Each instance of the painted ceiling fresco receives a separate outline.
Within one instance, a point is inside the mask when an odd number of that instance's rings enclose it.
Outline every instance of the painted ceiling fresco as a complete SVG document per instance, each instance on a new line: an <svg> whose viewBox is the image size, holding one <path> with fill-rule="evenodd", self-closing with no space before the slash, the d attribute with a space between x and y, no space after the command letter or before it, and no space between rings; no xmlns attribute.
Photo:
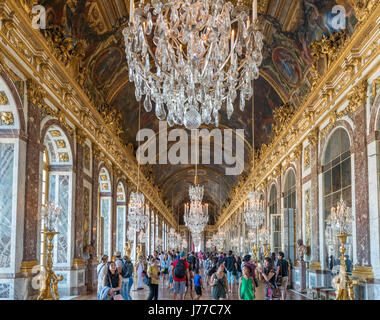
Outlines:
<svg viewBox="0 0 380 320"><path fill-rule="evenodd" d="M247 103L243 113L236 105L232 118L228 120L224 108L221 113L220 129L244 129L244 175L248 175L251 166L253 141L252 130L252 118L254 118L254 149L257 150L264 143L270 143L273 121L273 110L289 100L296 108L308 89L307 73L312 60L309 47L310 43L334 32L332 8L335 4L344 5L346 13L346 32L352 34L356 19L348 1L340 0L278 0L260 1L259 21L265 37L264 58L260 71L262 76L254 82L254 117L252 117L252 105ZM84 88L91 95L97 105L107 104L121 112L123 131L121 138L125 144L131 143L136 151L136 134L138 130L138 104L135 99L133 84L129 83L127 65L124 56L124 48L122 30L128 19L129 0L43 0L39 2L46 7L48 27L59 26L67 37L72 37L75 41L86 40L86 48L84 60L87 70ZM152 165L151 170L154 176L154 182L161 188L163 198L178 216L179 221L183 219L183 205L188 199L188 189L194 178L194 165ZM204 200L210 203L211 224L221 212L221 208L231 196L231 190L239 180L239 176L225 176L225 165L198 165L198 182L205 185ZM158 133L158 121L154 113L141 112L141 128L149 128Z"/></svg>

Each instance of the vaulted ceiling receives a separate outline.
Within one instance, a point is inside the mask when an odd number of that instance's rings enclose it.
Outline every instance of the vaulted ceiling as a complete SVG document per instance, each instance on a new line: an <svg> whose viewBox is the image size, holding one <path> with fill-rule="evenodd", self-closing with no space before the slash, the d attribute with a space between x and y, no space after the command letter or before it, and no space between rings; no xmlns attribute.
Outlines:
<svg viewBox="0 0 380 320"><path fill-rule="evenodd" d="M220 129L245 129L245 140L244 171L240 179L248 175L251 166L253 151L252 119L255 118L254 147L256 151L262 144L270 142L273 122L273 110L287 101L297 107L309 88L308 70L312 59L309 47L310 43L334 32L331 10L335 4L345 5L347 20L347 32L351 34L356 20L348 1L340 0L259 0L259 21L265 37L264 58L260 71L260 78L254 83L254 115L252 115L252 105L247 104L243 112L236 107L231 119L227 119L225 110L221 111ZM128 69L124 55L124 47L122 31L128 20L129 0L44 0L40 3L46 7L48 28L59 25L66 35L71 37L76 41L85 39L86 45L84 61L87 71L84 87L98 106L106 104L121 112L123 131L121 138L125 144L132 144L136 151L136 134L138 130L138 104L135 99L133 85L128 80ZM178 216L179 221L183 220L183 204L188 201L188 188L194 181L194 165L168 165L145 166L144 170L162 190L162 197ZM230 199L232 187L239 181L239 176L225 176L225 165L199 165L198 169L199 183L205 185L204 201L209 203L210 222L213 223L221 212L221 208ZM149 128L158 133L158 121L154 113L142 111L141 120L141 128ZM249 6L252 1L245 0Z"/></svg>

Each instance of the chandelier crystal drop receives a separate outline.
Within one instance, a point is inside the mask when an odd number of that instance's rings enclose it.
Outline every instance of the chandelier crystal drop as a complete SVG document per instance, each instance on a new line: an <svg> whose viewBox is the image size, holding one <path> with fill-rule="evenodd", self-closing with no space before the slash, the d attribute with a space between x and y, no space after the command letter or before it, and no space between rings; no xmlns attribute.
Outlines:
<svg viewBox="0 0 380 320"><path fill-rule="evenodd" d="M262 194L257 191L251 191L248 195L248 199L244 204L244 210L243 214L247 225L250 229L255 229L261 226L264 222L265 217L264 200L261 200L261 195Z"/></svg>
<svg viewBox="0 0 380 320"><path fill-rule="evenodd" d="M128 221L130 223L130 227L139 232L145 229L149 222L149 207L144 205L145 199L144 194L132 192L130 198L129 206Z"/></svg>
<svg viewBox="0 0 380 320"><path fill-rule="evenodd" d="M150 112L155 106L155 114L159 120L167 120L169 126L184 125L188 128L198 128L202 123L219 125L219 110L225 105L229 120L234 110L233 103L238 97L240 110L244 110L245 102L253 96L252 80L257 79L259 75L259 67L262 61L263 36L257 25L257 0L253 0L253 11L252 18L249 17L249 9L239 0L236 6L223 0L170 0L164 1L152 0L150 4L140 0L138 7L134 10L134 4L131 0L130 19L129 25L123 30L130 81L135 83L135 94L137 102L143 100L145 111Z"/></svg>

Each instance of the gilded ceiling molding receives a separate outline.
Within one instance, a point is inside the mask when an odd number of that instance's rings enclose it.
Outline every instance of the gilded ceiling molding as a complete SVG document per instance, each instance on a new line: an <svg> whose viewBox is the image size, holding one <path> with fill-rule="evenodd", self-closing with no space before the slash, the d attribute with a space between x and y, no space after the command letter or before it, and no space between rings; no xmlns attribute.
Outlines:
<svg viewBox="0 0 380 320"><path fill-rule="evenodd" d="M86 145L85 144L86 139L87 137L86 132L79 128L76 128L75 132L76 136L76 139L78 143L82 146Z"/></svg>
<svg viewBox="0 0 380 320"><path fill-rule="evenodd" d="M126 148L116 135L112 126L106 123L96 109L92 100L85 93L84 89L80 84L80 80L73 71L80 61L81 52L68 51L67 49L71 44L70 39L65 39L64 48L59 48L60 52L49 46L48 39L44 38L40 31L32 29L31 18L19 2L13 1L0 0L0 18L2 22L0 32L0 51L23 73L29 77L40 75L37 85L35 80L30 79L28 82L31 95L30 99L42 110L44 97L51 96L50 100L59 111L56 115L60 122L67 125L66 116L76 126L81 126L91 140L101 146L106 157L121 166L121 170L135 183L135 173L138 169L136 159L128 153ZM167 208L159 197L157 189L147 182L141 173L141 191L145 194L146 198L152 200L157 210L161 212L169 224L175 225L175 220L171 211ZM81 117L88 121L80 121ZM56 30L56 36L61 30ZM7 48L13 50L12 54Z"/></svg>

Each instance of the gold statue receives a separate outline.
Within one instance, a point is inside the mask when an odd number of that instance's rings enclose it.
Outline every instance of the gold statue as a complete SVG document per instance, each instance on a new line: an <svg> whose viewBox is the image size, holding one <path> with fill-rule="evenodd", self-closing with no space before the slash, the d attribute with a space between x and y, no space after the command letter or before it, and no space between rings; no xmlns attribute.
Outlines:
<svg viewBox="0 0 380 320"><path fill-rule="evenodd" d="M131 250L131 243L132 242L128 241L126 243L125 251L125 255L130 258Z"/></svg>
<svg viewBox="0 0 380 320"><path fill-rule="evenodd" d="M267 257L271 256L270 255L270 253L271 247L270 249L270 244L266 243L263 243L264 258Z"/></svg>
<svg viewBox="0 0 380 320"><path fill-rule="evenodd" d="M256 265L258 263L257 248L255 243L253 243L252 246L253 259Z"/></svg>

